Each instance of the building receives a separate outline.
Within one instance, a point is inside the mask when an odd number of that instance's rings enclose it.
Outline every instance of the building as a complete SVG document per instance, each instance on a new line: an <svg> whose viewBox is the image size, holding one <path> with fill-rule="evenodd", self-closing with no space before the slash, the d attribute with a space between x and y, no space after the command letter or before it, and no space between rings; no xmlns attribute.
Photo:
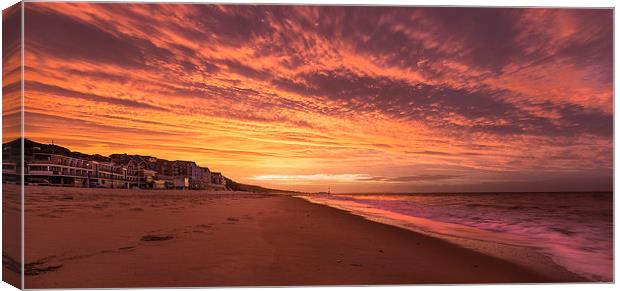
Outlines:
<svg viewBox="0 0 620 291"><path fill-rule="evenodd" d="M17 163L11 161L7 161L3 160L2 165L3 182L7 182L10 180L15 183L16 175L18 174L18 170Z"/></svg>
<svg viewBox="0 0 620 291"><path fill-rule="evenodd" d="M94 162L87 160L76 158L55 154L35 152L25 167L24 175L26 184L47 185L69 186L80 187L89 187L91 180L96 178L95 174L97 169Z"/></svg>
<svg viewBox="0 0 620 291"><path fill-rule="evenodd" d="M60 146L39 144L26 139L24 149L24 176L26 185L40 185L103 188L119 188L166 189L207 189L226 190L226 180L220 172L212 172L206 167L201 167L192 161L170 161L148 156L121 154L114 154L109 157L98 155L89 155L71 151ZM21 162L21 139L3 145L3 183L17 183L21 170L19 166ZM18 154L13 153L19 149Z"/></svg>
<svg viewBox="0 0 620 291"><path fill-rule="evenodd" d="M153 189L174 189L175 187L175 183L174 178L173 176L157 174L155 179L154 181L154 185Z"/></svg>
<svg viewBox="0 0 620 291"><path fill-rule="evenodd" d="M141 178L139 169L134 162L130 162L125 165L119 165L112 162L105 162L89 160L56 154L44 153L35 153L27 164L25 172L26 183L37 185L69 186L80 187L103 188L136 188L140 186Z"/></svg>
<svg viewBox="0 0 620 291"><path fill-rule="evenodd" d="M209 187L211 183L211 173L208 167L199 167L200 174L200 178L196 185L195 185L197 189L209 189Z"/></svg>
<svg viewBox="0 0 620 291"><path fill-rule="evenodd" d="M110 156L112 162L117 165L124 165L127 169L127 178L130 188L153 189L156 177L158 167L157 158L147 156L120 154L114 154Z"/></svg>
<svg viewBox="0 0 620 291"><path fill-rule="evenodd" d="M15 184L19 182L18 180L21 172L21 139L17 139L12 142L3 144L2 151L2 183L8 183Z"/></svg>
<svg viewBox="0 0 620 291"><path fill-rule="evenodd" d="M172 176L178 180L183 179L183 188L199 189L201 184L202 176L202 171L200 167L196 163L192 161L173 161L172 164ZM179 189L181 183L175 183L175 187Z"/></svg>
<svg viewBox="0 0 620 291"><path fill-rule="evenodd" d="M211 179L213 184L220 185L225 185L225 183L224 176L219 172L212 172L211 175Z"/></svg>
<svg viewBox="0 0 620 291"><path fill-rule="evenodd" d="M155 188L154 185L156 177L156 171L141 168L138 170L139 184L139 188L147 189L151 189Z"/></svg>
<svg viewBox="0 0 620 291"><path fill-rule="evenodd" d="M223 175L219 172L211 172L211 183L210 187L216 190L225 190L226 188L226 182Z"/></svg>

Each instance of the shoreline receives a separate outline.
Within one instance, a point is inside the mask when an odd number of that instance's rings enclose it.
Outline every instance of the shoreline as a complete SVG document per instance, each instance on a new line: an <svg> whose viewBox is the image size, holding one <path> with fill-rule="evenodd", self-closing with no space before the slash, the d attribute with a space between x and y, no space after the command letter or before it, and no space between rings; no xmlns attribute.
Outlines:
<svg viewBox="0 0 620 291"><path fill-rule="evenodd" d="M301 195L292 197L314 204L327 207L363 218L369 222L393 227L418 234L419 235L430 237L444 241L465 249L480 253L481 255L493 257L510 262L550 277L557 277L561 278L568 277L580 278L581 282L599 282L587 278L580 274L570 271L565 267L557 263L549 256L534 249L536 248L517 245L456 236L435 232L428 231L421 228L408 227L397 222L384 218L368 216L361 213L356 213L352 210L310 200Z"/></svg>
<svg viewBox="0 0 620 291"><path fill-rule="evenodd" d="M26 187L25 261L29 274L25 278L26 288L201 287L245 286L374 285L423 284L529 283L590 282L569 272L549 276L510 262L464 248L450 242L393 226L371 221L357 215L327 206L315 204L289 195L240 193L212 194L190 191L104 191L63 188Z"/></svg>

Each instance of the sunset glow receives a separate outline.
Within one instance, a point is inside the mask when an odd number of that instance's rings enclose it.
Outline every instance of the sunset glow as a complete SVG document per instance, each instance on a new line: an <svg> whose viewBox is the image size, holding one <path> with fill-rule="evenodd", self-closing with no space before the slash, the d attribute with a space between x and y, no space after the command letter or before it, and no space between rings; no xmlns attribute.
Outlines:
<svg viewBox="0 0 620 291"><path fill-rule="evenodd" d="M47 3L25 3L25 136L38 142L58 144L79 152L109 155L113 153L144 154L166 159L193 160L238 182L291 190L351 192L390 191L570 191L597 190L612 191L613 131L612 10L564 9L413 8L288 6Z"/></svg>

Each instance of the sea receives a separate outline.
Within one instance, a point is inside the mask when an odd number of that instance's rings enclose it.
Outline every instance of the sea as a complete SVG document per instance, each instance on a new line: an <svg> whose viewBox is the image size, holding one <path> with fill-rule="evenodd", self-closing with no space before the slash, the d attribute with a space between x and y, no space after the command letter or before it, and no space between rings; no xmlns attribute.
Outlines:
<svg viewBox="0 0 620 291"><path fill-rule="evenodd" d="M540 254L569 271L594 281L613 281L613 193L483 193L391 194L323 194L299 196L311 202L342 209L371 220L404 228L448 240L461 246L523 264L527 259L501 247L489 247L489 245L503 246L524 249Z"/></svg>

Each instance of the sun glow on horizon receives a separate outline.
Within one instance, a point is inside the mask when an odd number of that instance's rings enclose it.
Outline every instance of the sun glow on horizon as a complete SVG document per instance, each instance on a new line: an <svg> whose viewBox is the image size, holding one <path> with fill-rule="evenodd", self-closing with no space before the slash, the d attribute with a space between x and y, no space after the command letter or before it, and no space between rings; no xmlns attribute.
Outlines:
<svg viewBox="0 0 620 291"><path fill-rule="evenodd" d="M85 3L36 3L25 3L27 18L25 40L25 136L36 141L51 141L79 152L106 154L121 153L149 155L172 160L191 160L224 173L235 181L293 190L322 191L329 182L348 192L385 191L516 190L611 189L613 97L612 46L612 12L605 10L467 8L466 14L455 8L210 5ZM172 24L170 18L186 20Z"/></svg>

